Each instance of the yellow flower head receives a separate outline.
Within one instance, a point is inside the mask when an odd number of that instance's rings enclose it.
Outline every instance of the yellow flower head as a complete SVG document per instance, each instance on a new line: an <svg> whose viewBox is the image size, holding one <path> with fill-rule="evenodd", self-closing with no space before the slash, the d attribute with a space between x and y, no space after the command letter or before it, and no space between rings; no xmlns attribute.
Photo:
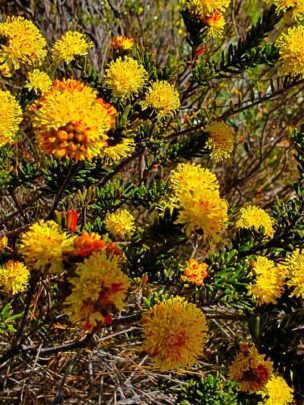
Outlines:
<svg viewBox="0 0 304 405"><path fill-rule="evenodd" d="M229 6L230 0L188 0L187 5L188 8L191 13L199 17L204 17L209 16L216 11L225 11L225 9Z"/></svg>
<svg viewBox="0 0 304 405"><path fill-rule="evenodd" d="M259 354L256 348L253 344L242 344L240 349L241 349L233 363L229 369L229 378L237 382L241 391L251 394L263 388L267 382L272 372L273 366L271 361L265 359L265 355Z"/></svg>
<svg viewBox="0 0 304 405"><path fill-rule="evenodd" d="M304 299L304 251L297 249L292 253L292 255L288 257L285 263L285 266L288 270L288 279L287 283L289 287L293 289L291 296L294 296L298 298Z"/></svg>
<svg viewBox="0 0 304 405"><path fill-rule="evenodd" d="M248 290L253 297L257 300L258 305L269 304L276 304L278 299L281 297L284 291L284 281L285 275L279 267L277 267L273 261L259 255L253 263L253 270L256 276L254 282L248 285Z"/></svg>
<svg viewBox="0 0 304 405"><path fill-rule="evenodd" d="M48 75L48 74L38 69L34 69L33 72L29 72L28 75L28 81L25 87L36 92L41 92L42 94L48 91L52 85L52 81Z"/></svg>
<svg viewBox="0 0 304 405"><path fill-rule="evenodd" d="M208 265L205 263L200 263L196 260L194 259L190 259L187 264L186 268L184 269L183 274L181 277L182 281L200 286L203 284L204 280L207 276L208 275L207 271Z"/></svg>
<svg viewBox="0 0 304 405"><path fill-rule="evenodd" d="M8 245L8 238L4 235L0 235L0 253L2 253Z"/></svg>
<svg viewBox="0 0 304 405"><path fill-rule="evenodd" d="M37 27L30 21L22 17L17 17L13 16L7 18L6 22L0 23L0 37L4 37L5 43L0 46L0 64L5 64L9 76L11 69L18 70L21 65L31 65L40 64L46 56L47 52L45 48L46 46L46 42Z"/></svg>
<svg viewBox="0 0 304 405"><path fill-rule="evenodd" d="M219 184L216 177L212 172L197 165L188 163L178 165L176 170L172 172L171 180L174 194L172 205L179 210L179 214L176 223L183 225L183 229L189 238L192 232L199 230L203 231L203 240L216 241L220 238L227 228L228 216L228 203L220 197L219 190Z"/></svg>
<svg viewBox="0 0 304 405"><path fill-rule="evenodd" d="M106 145L107 132L113 124L113 118L116 113L113 107L106 103L101 99L97 99L97 94L93 89L76 80L68 79L69 80L56 81L49 92L45 93L32 108L34 114L33 125L36 132L39 144L46 153L52 155L57 158L69 158L77 160L91 159L96 156L100 155Z"/></svg>
<svg viewBox="0 0 304 405"><path fill-rule="evenodd" d="M12 143L16 134L18 131L20 122L22 121L22 111L20 106L18 102L14 97L9 91L4 91L0 90L0 147L7 143Z"/></svg>
<svg viewBox="0 0 304 405"><path fill-rule="evenodd" d="M234 145L234 131L232 127L224 122L217 122L212 124L206 129L210 132L210 136L208 140L207 145L212 151L210 156L215 162L219 162L229 157L233 151Z"/></svg>
<svg viewBox="0 0 304 405"><path fill-rule="evenodd" d="M147 79L147 73L143 66L134 59L126 56L123 60L120 56L115 61L111 61L108 68L106 69L105 78L105 83L115 96L123 98L130 97L134 95L137 95L139 91L143 89Z"/></svg>
<svg viewBox="0 0 304 405"><path fill-rule="evenodd" d="M111 146L111 145L108 141L108 145L109 146L104 149L104 154L105 158L115 163L119 161L123 158L131 156L135 149L135 144L133 139L131 138L124 138L121 142L115 145Z"/></svg>
<svg viewBox="0 0 304 405"><path fill-rule="evenodd" d="M273 375L268 381L264 387L264 391L267 397L263 405L287 405L293 403L293 389L289 387L285 379L279 376L275 376Z"/></svg>
<svg viewBox="0 0 304 405"><path fill-rule="evenodd" d="M113 38L112 43L112 48L115 49L131 50L134 46L134 39L129 37L123 36L117 36Z"/></svg>
<svg viewBox="0 0 304 405"><path fill-rule="evenodd" d="M105 218L104 224L107 231L113 236L117 239L126 239L130 237L135 230L135 224L133 215L129 213L126 209L119 209L112 213L108 213Z"/></svg>
<svg viewBox="0 0 304 405"><path fill-rule="evenodd" d="M54 59L57 62L65 61L66 63L70 63L77 56L82 56L87 55L88 51L93 45L92 41L87 41L86 36L79 32L67 31L60 39L56 41L52 49Z"/></svg>
<svg viewBox="0 0 304 405"><path fill-rule="evenodd" d="M255 231L258 231L261 226L263 226L265 230L265 235L272 237L274 236L273 222L272 218L262 209L258 207L254 206L249 206L245 208L241 208L240 213L240 218L236 223L236 227L239 228L252 229L250 228L254 227Z"/></svg>
<svg viewBox="0 0 304 405"><path fill-rule="evenodd" d="M112 320L111 313L115 310L119 311L123 309L124 305L125 296L129 286L129 282L128 278L121 270L122 260L116 255L108 255L105 250L100 250L89 257L77 265L75 277L69 280L73 286L72 293L67 298L65 302L71 321L74 323L83 322L83 327L87 330L91 330L97 326L104 324L110 324Z"/></svg>
<svg viewBox="0 0 304 405"><path fill-rule="evenodd" d="M280 58L282 62L283 69L286 74L290 74L291 76L295 76L300 75L302 78L304 74L304 26L296 26L288 29L287 33L283 33L279 38L276 43L276 45L279 49Z"/></svg>
<svg viewBox="0 0 304 405"><path fill-rule="evenodd" d="M20 241L19 252L23 257L27 265L34 270L41 271L48 270L54 273L59 272L63 270L63 262L64 256L73 250L73 238L68 238L67 234L61 231L58 224L53 221L44 221L42 220L32 225L27 232L23 233Z"/></svg>
<svg viewBox="0 0 304 405"><path fill-rule="evenodd" d="M144 100L141 104L143 109L145 109L149 107L155 109L159 117L163 117L168 116L180 107L180 101L178 92L175 89L173 85L166 81L157 81L152 84L152 87L149 88Z"/></svg>
<svg viewBox="0 0 304 405"><path fill-rule="evenodd" d="M205 315L202 311L193 304L188 302L183 298L177 296L155 305L151 308L143 319L143 331L144 337L143 348L152 360L155 367L163 371L168 371L191 367L202 353L208 339L208 327Z"/></svg>
<svg viewBox="0 0 304 405"><path fill-rule="evenodd" d="M27 286L30 274L28 269L22 262L10 260L0 267L0 289L4 291L7 294L11 294L13 295L17 293L21 292L25 290Z"/></svg>
<svg viewBox="0 0 304 405"><path fill-rule="evenodd" d="M209 30L208 33L213 37L222 37L224 33L224 28L226 23L225 19L223 15L220 11L214 11L210 16L202 18L203 22L209 26Z"/></svg>
<svg viewBox="0 0 304 405"><path fill-rule="evenodd" d="M301 19L303 18L304 8L304 0L264 0L267 5L269 6L274 5L276 6L276 10L278 14L282 12L286 13L287 10L291 9L292 11L292 15L294 19Z"/></svg>

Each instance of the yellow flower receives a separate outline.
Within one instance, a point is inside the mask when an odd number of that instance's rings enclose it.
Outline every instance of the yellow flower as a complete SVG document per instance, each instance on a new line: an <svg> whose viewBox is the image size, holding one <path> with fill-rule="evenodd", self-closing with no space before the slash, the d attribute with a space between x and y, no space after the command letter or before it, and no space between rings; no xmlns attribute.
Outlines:
<svg viewBox="0 0 304 405"><path fill-rule="evenodd" d="M304 299L304 251L297 249L292 253L292 255L288 257L285 263L285 267L287 267L288 271L288 279L287 283L289 287L293 289L291 296L295 296L295 297Z"/></svg>
<svg viewBox="0 0 304 405"><path fill-rule="evenodd" d="M63 270L63 262L64 256L73 250L73 238L68 238L67 234L61 231L59 227L54 221L44 221L42 220L30 226L29 230L21 235L19 250L19 252L23 257L27 265L34 270L41 271L48 270L54 273L59 272Z"/></svg>
<svg viewBox="0 0 304 405"><path fill-rule="evenodd" d="M72 293L67 298L65 302L70 319L74 323L83 322L83 327L87 330L91 330L97 326L104 324L110 324L112 321L111 313L115 310L119 311L123 309L124 305L125 296L129 286L129 282L128 278L121 270L122 260L116 255L108 255L105 250L100 250L89 257L77 265L75 278L68 279L73 286Z"/></svg>
<svg viewBox="0 0 304 405"><path fill-rule="evenodd" d="M222 37L224 32L223 33L226 22L225 19L223 15L220 11L215 11L208 17L204 17L202 18L203 22L209 26L209 31L208 33L213 37Z"/></svg>
<svg viewBox="0 0 304 405"><path fill-rule="evenodd" d="M13 16L7 18L6 22L0 23L0 37L3 37L5 42L1 45L0 54L0 64L5 64L5 67L9 75L11 69L18 70L21 65L31 65L40 64L46 56L47 52L45 48L46 46L46 42L37 27L30 21L22 17L17 17Z"/></svg>
<svg viewBox="0 0 304 405"><path fill-rule="evenodd" d="M123 36L117 36L113 38L112 43L112 48L115 49L131 50L134 46L134 39L129 37Z"/></svg>
<svg viewBox="0 0 304 405"><path fill-rule="evenodd" d="M196 260L194 259L190 259L187 264L187 267L184 269L183 274L181 277L182 281L197 285L197 286L201 286L203 283L208 274L207 271L208 265L205 263L200 263Z"/></svg>
<svg viewBox="0 0 304 405"><path fill-rule="evenodd" d="M176 170L172 172L171 180L173 187L174 196L172 200L172 206L177 208L179 212L176 223L183 225L183 229L189 238L192 232L199 230L203 230L203 237L205 241L218 241L227 228L228 216L228 203L220 197L219 190L219 184L215 175L207 169L202 168L197 165L188 163L178 165Z"/></svg>
<svg viewBox="0 0 304 405"><path fill-rule="evenodd" d="M191 367L202 353L208 339L208 327L205 315L202 311L193 304L188 302L183 297L173 297L161 303L154 305L143 319L143 331L144 337L143 348L152 360L155 367L163 371L168 371Z"/></svg>
<svg viewBox="0 0 304 405"><path fill-rule="evenodd" d="M92 41L87 41L86 36L79 32L67 31L60 39L56 41L52 49L54 59L57 62L65 61L66 63L70 63L77 56L82 56L87 55L88 51L93 45Z"/></svg>
<svg viewBox="0 0 304 405"><path fill-rule="evenodd" d="M4 291L7 294L11 294L13 295L17 293L21 292L25 290L27 286L30 274L28 269L22 262L10 260L0 267L0 289Z"/></svg>
<svg viewBox="0 0 304 405"><path fill-rule="evenodd" d="M143 109L147 109L149 107L155 109L159 117L164 117L168 116L180 107L180 101L178 92L175 89L173 85L166 81L157 81L152 84L152 87L149 88L144 100L141 104Z"/></svg>
<svg viewBox="0 0 304 405"><path fill-rule="evenodd" d="M296 26L288 29L287 33L283 33L279 38L276 43L276 45L279 49L280 58L282 62L283 69L285 73L295 77L295 76L300 75L302 78L304 74L304 26Z"/></svg>
<svg viewBox="0 0 304 405"><path fill-rule="evenodd" d="M251 394L263 388L267 382L272 372L273 366L271 361L265 359L265 355L259 354L256 348L253 344L242 344L240 350L233 363L229 368L229 378L237 382L241 391Z"/></svg>
<svg viewBox="0 0 304 405"><path fill-rule="evenodd" d="M105 73L105 83L115 96L123 98L130 97L134 95L137 95L139 91L143 89L147 79L147 73L143 66L138 63L135 59L128 57L123 58L119 57L115 61L111 61Z"/></svg>
<svg viewBox="0 0 304 405"><path fill-rule="evenodd" d="M8 245L8 238L4 235L0 235L0 253L2 253Z"/></svg>
<svg viewBox="0 0 304 405"><path fill-rule="evenodd" d="M198 16L198 17L202 17L209 16L216 11L225 11L225 9L229 6L230 0L188 0L187 5L188 8L190 12Z"/></svg>
<svg viewBox="0 0 304 405"><path fill-rule="evenodd" d="M240 218L236 223L236 227L239 228L251 229L253 227L257 232L262 225L265 231L265 235L266 235L272 238L274 234L273 223L273 219L262 209L258 207L254 206L249 206L245 208L241 208L240 213Z"/></svg>
<svg viewBox="0 0 304 405"><path fill-rule="evenodd" d="M135 224L133 215L129 213L126 209L119 209L112 213L108 213L105 218L104 224L107 231L113 236L117 239L126 239L130 237L135 230Z"/></svg>
<svg viewBox="0 0 304 405"><path fill-rule="evenodd" d="M48 91L52 85L52 81L48 75L48 74L38 69L34 69L33 72L29 72L28 75L28 81L25 87L36 92L41 92L42 94Z"/></svg>
<svg viewBox="0 0 304 405"><path fill-rule="evenodd" d="M119 161L123 158L131 156L131 155L135 149L135 144L133 139L131 138L124 138L121 142L115 145L111 146L111 145L108 141L108 145L109 146L104 149L104 154L105 158L109 159L110 161L115 163Z"/></svg>
<svg viewBox="0 0 304 405"><path fill-rule="evenodd" d="M76 80L68 79L69 80L56 81L49 92L45 93L32 108L34 115L33 126L37 134L38 142L45 152L57 158L69 158L77 160L91 159L96 156L100 155L107 144L107 132L113 124L113 119L116 112L113 107L101 99L97 99L97 94L93 89Z"/></svg>
<svg viewBox="0 0 304 405"><path fill-rule="evenodd" d="M268 6L275 5L277 14L280 14L281 12L286 13L288 9L292 9L292 15L294 19L301 19L303 18L304 8L304 0L264 0L265 2Z"/></svg>
<svg viewBox="0 0 304 405"><path fill-rule="evenodd" d="M18 131L20 122L22 121L22 111L20 106L17 100L11 95L9 91L4 91L0 90L0 147L7 143L12 143L16 134Z"/></svg>
<svg viewBox="0 0 304 405"><path fill-rule="evenodd" d="M254 282L248 285L248 290L253 296L257 301L258 305L269 304L276 304L278 299L281 297L284 291L284 281L285 275L279 267L277 267L273 261L259 255L253 263L253 270L256 276Z"/></svg>
<svg viewBox="0 0 304 405"><path fill-rule="evenodd" d="M275 376L273 375L266 384L264 388L265 394L267 398L263 404L264 405L287 405L293 402L293 389L289 387L285 379L279 376Z"/></svg>
<svg viewBox="0 0 304 405"><path fill-rule="evenodd" d="M210 136L207 142L206 146L212 149L211 157L215 162L219 162L225 159L230 157L234 147L234 132L233 128L229 125L223 122L218 122L210 125L207 129L208 132L210 132Z"/></svg>

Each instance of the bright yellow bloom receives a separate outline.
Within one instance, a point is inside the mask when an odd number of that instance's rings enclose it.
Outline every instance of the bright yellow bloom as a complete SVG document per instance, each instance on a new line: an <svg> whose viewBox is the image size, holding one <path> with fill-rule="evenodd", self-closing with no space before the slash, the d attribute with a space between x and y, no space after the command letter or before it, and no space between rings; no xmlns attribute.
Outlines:
<svg viewBox="0 0 304 405"><path fill-rule="evenodd" d="M276 10L278 14L282 12L286 13L287 10L292 9L292 15L294 19L301 19L303 18L304 8L304 0L264 0L267 5L269 6L274 5L276 6Z"/></svg>
<svg viewBox="0 0 304 405"><path fill-rule="evenodd" d="M295 296L295 297L304 299L304 251L297 249L292 253L292 255L288 257L285 263L285 266L288 270L288 279L287 283L289 287L293 289L291 296Z"/></svg>
<svg viewBox="0 0 304 405"><path fill-rule="evenodd" d="M0 252L1 254L8 245L8 238L4 235L0 235Z"/></svg>
<svg viewBox="0 0 304 405"><path fill-rule="evenodd" d="M111 146L112 145L108 142L109 146L104 149L104 156L112 162L117 162L121 160L123 158L131 156L135 149L135 144L133 139L131 138L124 138L121 142L115 145Z"/></svg>
<svg viewBox="0 0 304 405"><path fill-rule="evenodd" d="M299 75L303 78L304 72L304 26L296 26L288 29L287 33L283 33L279 38L276 43L276 45L279 49L280 58L282 62L283 69L285 74L289 74L294 77Z"/></svg>
<svg viewBox="0 0 304 405"><path fill-rule="evenodd" d="M34 117L33 124L40 146L49 154L59 158L69 158L77 160L91 159L96 156L100 155L107 144L107 132L111 127L113 123L113 118L114 108L102 100L97 98L97 93L91 88L76 80L68 79L69 80L56 81L50 91L44 94L37 102L33 109Z"/></svg>
<svg viewBox="0 0 304 405"><path fill-rule="evenodd" d="M107 213L104 223L106 230L113 236L117 239L126 239L130 237L135 230L135 221L133 215L129 213L126 209L119 209L112 213Z"/></svg>
<svg viewBox="0 0 304 405"><path fill-rule="evenodd" d="M229 6L230 0L188 0L187 5L188 8L190 12L198 16L198 17L202 17L209 16L216 11L225 11L225 9Z"/></svg>
<svg viewBox="0 0 304 405"><path fill-rule="evenodd" d="M223 15L220 11L215 11L208 17L203 17L202 20L209 26L209 30L208 33L213 37L222 37L224 33L224 28L226 23L225 19Z"/></svg>
<svg viewBox="0 0 304 405"><path fill-rule="evenodd" d="M65 61L66 63L70 63L77 56L82 56L87 55L89 48L93 47L93 43L87 40L85 35L79 32L75 31L67 31L60 39L56 41L52 49L54 59L57 62Z"/></svg>
<svg viewBox="0 0 304 405"><path fill-rule="evenodd" d="M180 101L178 92L175 89L173 85L166 81L158 81L153 83L151 87L149 88L144 100L141 104L143 110L149 108L155 109L159 117L165 117L171 114L180 107Z"/></svg>
<svg viewBox="0 0 304 405"><path fill-rule="evenodd" d="M136 60L127 56L123 59L120 57L115 60L116 61L111 61L105 73L105 82L107 86L112 92L115 96L123 98L130 97L134 95L137 95L139 91L143 89L147 79L147 73L143 66Z"/></svg>
<svg viewBox="0 0 304 405"><path fill-rule="evenodd" d="M253 271L256 276L254 281L248 285L248 290L251 295L257 300L258 305L269 304L276 304L278 299L281 297L284 291L284 285L285 273L278 267L277 267L273 261L259 255L253 263Z"/></svg>
<svg viewBox="0 0 304 405"><path fill-rule="evenodd" d="M0 147L7 143L13 142L15 136L18 131L20 122L22 121L22 111L20 106L18 102L12 94L8 91L4 91L0 90Z"/></svg>
<svg viewBox="0 0 304 405"><path fill-rule="evenodd" d="M188 163L178 165L176 170L172 172L171 180L173 187L174 196L172 200L172 206L177 208L179 212L176 223L183 225L183 229L189 238L192 232L199 230L203 230L203 236L204 240L213 241L218 241L227 228L228 216L228 203L220 197L219 190L219 184L215 175L207 169L202 168L198 165Z"/></svg>
<svg viewBox="0 0 304 405"><path fill-rule="evenodd" d="M144 335L143 349L146 351L153 362L155 367L163 371L168 371L191 367L202 353L208 339L208 327L205 315L202 311L193 304L188 302L183 297L172 297L165 301L155 305L148 311L147 315L143 317Z"/></svg>
<svg viewBox="0 0 304 405"><path fill-rule="evenodd" d="M129 286L129 282L128 278L121 270L122 260L116 255L108 255L105 250L100 250L89 257L77 265L75 278L68 279L73 286L72 293L67 298L65 302L70 319L74 323L83 322L83 327L87 330L91 330L97 326L104 324L110 324L112 320L111 313L115 310L119 311L123 309L124 305L125 296Z"/></svg>
<svg viewBox="0 0 304 405"><path fill-rule="evenodd" d="M4 64L10 75L10 70L18 70L21 65L31 65L40 64L46 56L47 52L45 48L46 46L46 42L37 27L30 21L22 17L17 17L13 16L7 18L6 22L0 23L0 35L5 41L0 48L0 64Z"/></svg>
<svg viewBox="0 0 304 405"><path fill-rule="evenodd" d="M28 81L25 87L36 92L41 92L42 94L48 91L52 85L52 81L48 74L38 69L34 69L33 72L29 72L28 75Z"/></svg>
<svg viewBox="0 0 304 405"><path fill-rule="evenodd" d="M181 277L182 281L197 285L197 286L201 286L203 283L208 274L207 271L208 265L205 263L200 263L196 260L194 259L190 259L187 264L186 268L184 269L183 274Z"/></svg>
<svg viewBox="0 0 304 405"><path fill-rule="evenodd" d="M29 271L25 265L22 262L10 260L0 267L0 289L4 291L6 294L10 294L14 295L15 294L23 291L26 289L30 275Z"/></svg>
<svg viewBox="0 0 304 405"><path fill-rule="evenodd" d="M253 344L242 344L240 350L233 363L229 368L229 378L237 382L240 388L240 390L249 394L253 393L263 388L267 382L272 372L273 366L271 361L265 359L265 355L259 354L256 348Z"/></svg>
<svg viewBox="0 0 304 405"><path fill-rule="evenodd" d="M27 265L34 270L41 271L48 270L54 273L59 272L63 270L63 262L64 256L70 253L73 249L73 238L69 238L66 233L61 231L59 225L52 221L44 221L42 220L30 226L29 230L21 235L19 250L19 252L23 257Z"/></svg>
<svg viewBox="0 0 304 405"><path fill-rule="evenodd" d="M268 381L264 388L265 394L267 398L263 404L264 405L287 405L293 403L293 389L289 387L285 379L279 376L275 376L273 375Z"/></svg>
<svg viewBox="0 0 304 405"><path fill-rule="evenodd" d="M210 157L216 162L219 162L230 157L234 147L234 131L232 127L224 122L217 122L210 125L206 130L211 134L206 145L208 147L212 150Z"/></svg>
<svg viewBox="0 0 304 405"><path fill-rule="evenodd" d="M115 49L131 50L134 46L134 39L129 37L123 36L117 36L113 38L112 43L112 48Z"/></svg>
<svg viewBox="0 0 304 405"><path fill-rule="evenodd" d="M265 231L265 235L266 235L272 238L274 234L273 219L262 209L258 207L254 206L249 206L245 208L241 208L240 213L240 218L236 223L236 227L239 228L252 229L250 228L254 227L255 231L258 231L261 226L263 226Z"/></svg>

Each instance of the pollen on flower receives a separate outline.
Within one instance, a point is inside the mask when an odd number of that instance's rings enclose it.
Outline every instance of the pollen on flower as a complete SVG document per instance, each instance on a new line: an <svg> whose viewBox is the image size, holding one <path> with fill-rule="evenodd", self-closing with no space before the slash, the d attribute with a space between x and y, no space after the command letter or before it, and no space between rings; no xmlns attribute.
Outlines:
<svg viewBox="0 0 304 405"><path fill-rule="evenodd" d="M283 69L285 74L289 74L294 77L298 75L302 77L304 76L304 26L296 26L288 29L287 33L283 33L279 38L276 43L279 50L280 58L282 62Z"/></svg>
<svg viewBox="0 0 304 405"><path fill-rule="evenodd" d="M234 131L232 127L224 122L217 122L210 125L206 130L211 134L207 142L206 146L213 150L211 152L211 157L215 162L219 162L230 157L234 147Z"/></svg>
<svg viewBox="0 0 304 405"><path fill-rule="evenodd" d="M284 291L284 274L281 270L273 261L266 258L262 256L258 256L254 262L253 260L253 273L255 274L255 278L253 282L248 285L248 290L251 295L257 300L258 305L269 304L276 304L278 300L282 295Z"/></svg>
<svg viewBox="0 0 304 405"><path fill-rule="evenodd" d="M257 232L262 225L265 231L265 235L270 236L268 237L273 237L274 233L273 222L272 218L262 209L256 206L249 206L245 208L241 208L240 213L240 218L237 220L236 225L237 228L251 229L253 227Z"/></svg>
<svg viewBox="0 0 304 405"><path fill-rule="evenodd" d="M188 302L183 297L172 297L165 301L153 306L143 318L143 333L144 337L143 348L148 354L156 368L158 368L162 371L169 371L192 367L199 356L203 354L204 348L208 339L208 327L205 315L202 311L193 304Z"/></svg>
<svg viewBox="0 0 304 405"><path fill-rule="evenodd" d="M292 290L291 295L298 298L304 299L304 250L296 249L286 260L283 267L286 267L288 272L287 275L288 279L287 284Z"/></svg>
<svg viewBox="0 0 304 405"><path fill-rule="evenodd" d="M220 11L214 11L210 16L206 17L201 17L202 21L209 26L209 29L208 33L213 37L219 37L223 36L225 24L226 24L225 19L223 15Z"/></svg>
<svg viewBox="0 0 304 405"><path fill-rule="evenodd" d="M179 95L176 89L169 82L165 81L158 81L153 83L151 87L148 90L144 100L141 104L143 109L150 107L156 111L159 117L165 117L171 114L180 107L180 102Z"/></svg>
<svg viewBox="0 0 304 405"><path fill-rule="evenodd" d="M204 283L204 279L208 276L207 270L208 266L206 263L200 263L196 260L194 259L190 259L187 264L183 271L183 276L182 274L181 279L182 281L200 286Z"/></svg>
<svg viewBox="0 0 304 405"><path fill-rule="evenodd" d="M79 32L75 31L68 31L55 43L52 50L54 59L58 62L63 61L69 63L74 60L76 56L82 56L87 55L88 51L93 45L92 41L88 41L85 35Z"/></svg>
<svg viewBox="0 0 304 405"><path fill-rule="evenodd" d="M113 125L115 119L116 111L111 105L96 97L97 95L93 89L76 80L69 79L61 81L57 80L49 91L43 95L32 108L33 116L33 126L37 135L38 141L42 149L48 154L60 159L67 158L73 159L77 161L86 159L90 160L94 157L100 155L107 144L107 133Z"/></svg>
<svg viewBox="0 0 304 405"><path fill-rule="evenodd" d="M108 213L105 218L104 224L107 231L113 236L117 239L126 239L130 237L134 233L135 229L135 220L132 214L125 209L120 209L112 213Z"/></svg>
<svg viewBox="0 0 304 405"><path fill-rule="evenodd" d="M20 292L24 291L26 289L30 275L28 268L21 262L17 261L10 260L0 267L0 289L6 293L6 294L13 295Z"/></svg>
<svg viewBox="0 0 304 405"><path fill-rule="evenodd" d="M130 37L122 36L117 36L113 38L112 43L112 48L115 49L131 50L134 46L134 39Z"/></svg>
<svg viewBox="0 0 304 405"><path fill-rule="evenodd" d="M263 405L287 405L293 403L294 398L293 395L293 389L289 387L285 379L279 376L272 375L272 376L268 381L264 388L264 397L266 394L266 399Z"/></svg>
<svg viewBox="0 0 304 405"><path fill-rule="evenodd" d="M213 13L217 11L225 11L228 6L229 6L230 2L230 0L188 0L187 3L188 10L193 14L199 17L202 17L209 16Z"/></svg>
<svg viewBox="0 0 304 405"><path fill-rule="evenodd" d="M252 344L241 344L240 350L231 366L229 368L229 378L237 382L241 391L251 394L264 388L265 385L269 379L272 372L273 366L271 361L265 359L265 355L259 354L257 348Z"/></svg>
<svg viewBox="0 0 304 405"><path fill-rule="evenodd" d="M48 74L38 69L34 69L33 72L29 72L28 75L28 81L25 87L36 92L41 92L42 94L48 91L52 85L52 81L48 75Z"/></svg>
<svg viewBox="0 0 304 405"><path fill-rule="evenodd" d="M73 238L68 238L68 235L60 230L59 225L52 221L44 221L42 220L30 226L29 230L23 233L20 239L19 252L23 257L26 263L31 269L39 271L49 270L51 272L55 273L63 270L63 263L64 257L70 253L73 249Z"/></svg>
<svg viewBox="0 0 304 405"><path fill-rule="evenodd" d="M0 24L0 36L5 39L0 48L0 65L5 64L6 75L10 76L12 70L16 70L20 69L21 65L31 65L40 64L46 56L47 52L45 48L46 46L46 42L37 27L30 21L22 17L8 17L6 21Z"/></svg>
<svg viewBox="0 0 304 405"><path fill-rule="evenodd" d="M275 5L277 14L280 14L281 12L286 13L287 11L291 9L292 13L292 15L295 20L304 18L303 17L304 11L304 0L264 0L265 2L268 6Z"/></svg>
<svg viewBox="0 0 304 405"><path fill-rule="evenodd" d="M147 73L143 66L136 60L127 56L123 59L120 57L115 60L116 61L111 61L107 69L106 70L104 79L107 86L112 92L115 96L123 98L130 97L138 94L139 91L143 89L147 79Z"/></svg>
<svg viewBox="0 0 304 405"><path fill-rule="evenodd" d="M108 139L108 145L104 150L104 157L111 162L116 163L122 159L123 158L128 157L134 152L135 148L135 143L133 139L131 138L124 138L121 142L115 145L111 145L111 144Z"/></svg>
<svg viewBox="0 0 304 405"><path fill-rule="evenodd" d="M17 134L20 124L22 120L22 112L21 107L18 102L12 94L8 91L4 91L0 90L0 147L7 143L12 143L16 134Z"/></svg>
<svg viewBox="0 0 304 405"><path fill-rule="evenodd" d="M121 270L122 261L120 257L116 255L108 254L104 249L94 253L82 263L77 264L74 278L68 279L73 286L71 294L67 298L65 303L71 322L75 323L82 322L83 327L87 330L91 330L104 324L111 324L113 311L123 310L125 297L129 286L129 282L128 278Z"/></svg>

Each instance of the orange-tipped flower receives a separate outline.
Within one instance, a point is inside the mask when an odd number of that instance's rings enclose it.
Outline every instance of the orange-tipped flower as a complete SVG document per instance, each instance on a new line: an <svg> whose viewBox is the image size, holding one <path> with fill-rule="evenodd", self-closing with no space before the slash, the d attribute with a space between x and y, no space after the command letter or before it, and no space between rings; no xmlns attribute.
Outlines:
<svg viewBox="0 0 304 405"><path fill-rule="evenodd" d="M115 49L131 50L134 46L134 39L130 37L122 36L117 36L113 38L112 43L112 48Z"/></svg>

